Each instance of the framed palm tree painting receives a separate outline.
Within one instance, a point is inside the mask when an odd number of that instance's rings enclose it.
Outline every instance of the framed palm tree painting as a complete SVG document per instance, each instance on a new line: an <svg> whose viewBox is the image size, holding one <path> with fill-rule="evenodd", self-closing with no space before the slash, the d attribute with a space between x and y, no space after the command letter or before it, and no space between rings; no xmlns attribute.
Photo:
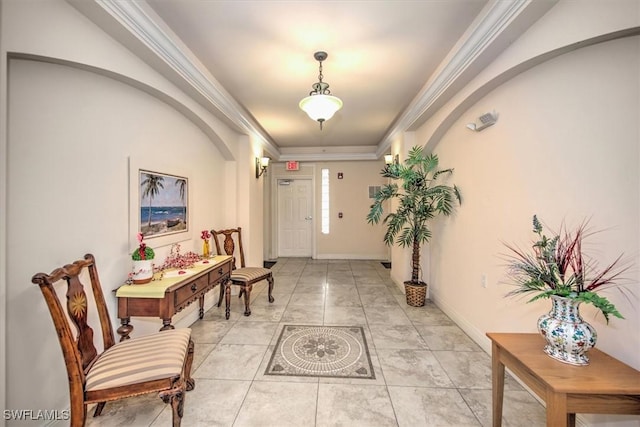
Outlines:
<svg viewBox="0 0 640 427"><path fill-rule="evenodd" d="M189 224L188 217L189 210L188 201L188 179L189 178L141 169L138 171L139 193L139 227L138 232L142 233L147 238L188 231Z"/></svg>
<svg viewBox="0 0 640 427"><path fill-rule="evenodd" d="M192 232L190 224L190 182L187 175L176 171L171 166L163 167L163 163L129 157L129 244L134 248L137 244L137 234L142 233L145 237L145 242L155 248L168 245L191 239Z"/></svg>
<svg viewBox="0 0 640 427"><path fill-rule="evenodd" d="M138 233L144 234L145 242L155 249L177 243L191 240L193 235L191 223L191 195L193 188L187 171L175 166L161 157L149 156L142 157L130 156L128 159L129 167L129 245L132 249L138 245L137 237Z"/></svg>

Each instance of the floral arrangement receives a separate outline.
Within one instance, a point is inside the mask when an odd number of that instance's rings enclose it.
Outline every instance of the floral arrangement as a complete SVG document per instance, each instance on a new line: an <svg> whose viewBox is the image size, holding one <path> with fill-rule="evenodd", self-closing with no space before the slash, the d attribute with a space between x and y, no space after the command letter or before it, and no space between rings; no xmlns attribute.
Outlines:
<svg viewBox="0 0 640 427"><path fill-rule="evenodd" d="M210 255L210 249L209 240L211 236L210 232L207 230L203 230L201 233L201 238L203 241L203 258L208 258Z"/></svg>
<svg viewBox="0 0 640 427"><path fill-rule="evenodd" d="M136 261L145 260L153 260L155 256L154 250L146 245L143 241L144 237L143 233L137 233L137 239L139 243L139 247L133 251L132 256L132 260Z"/></svg>
<svg viewBox="0 0 640 427"><path fill-rule="evenodd" d="M621 275L630 267L621 265L621 255L603 269L597 270L596 263L583 252L582 248L584 239L594 234L587 230L587 221L585 221L572 232L561 227L560 232L550 238L543 234L543 226L535 214L533 220L533 232L538 235L538 239L533 245L533 253L528 253L508 244L504 245L512 252L507 256L508 266L508 273L516 288L506 295L511 296L528 293L535 294L528 302L555 295L594 305L604 316L608 324L610 315L623 319L623 317L613 304L606 298L598 295L599 291L620 285Z"/></svg>
<svg viewBox="0 0 640 427"><path fill-rule="evenodd" d="M184 254L180 253L180 244L174 244L171 248L169 254L162 265L157 269L161 271L174 268L179 269L185 269L193 266L197 262L201 260L201 256L191 251Z"/></svg>

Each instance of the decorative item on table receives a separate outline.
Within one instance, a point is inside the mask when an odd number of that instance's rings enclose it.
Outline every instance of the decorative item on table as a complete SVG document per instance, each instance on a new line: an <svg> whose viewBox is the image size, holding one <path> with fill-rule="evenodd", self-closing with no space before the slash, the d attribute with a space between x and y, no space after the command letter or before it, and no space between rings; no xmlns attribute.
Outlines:
<svg viewBox="0 0 640 427"><path fill-rule="evenodd" d="M384 243L390 246L395 243L403 247L412 247L412 267L411 280L404 282L407 305L417 307L425 305L427 284L421 280L420 253L422 244L429 242L431 235L428 221L439 215L449 216L453 211L456 203L461 204L461 198L459 190L455 185L451 186L437 182L438 177L453 174L453 169L438 169L439 162L437 155L424 153L424 147L414 146L403 164L393 161L385 166L381 172L382 176L401 183L401 187L395 182L384 185L375 195L374 201L367 216L368 223L377 224L381 221L388 226L384 236ZM387 200L397 199L399 208L382 219L383 208Z"/></svg>
<svg viewBox="0 0 640 427"><path fill-rule="evenodd" d="M205 259L209 258L210 254L210 244L209 240L211 236L210 232L207 230L203 230L201 233L201 238L203 241L203 253L202 257Z"/></svg>
<svg viewBox="0 0 640 427"><path fill-rule="evenodd" d="M155 256L154 250L146 245L144 242L144 237L143 233L138 233L137 238L139 243L139 247L135 249L132 254L133 266L133 270L130 276L131 282L135 284L142 284L149 283L153 277L153 260Z"/></svg>
<svg viewBox="0 0 640 427"><path fill-rule="evenodd" d="M180 251L181 249L180 244L175 244L171 246L170 252L164 262L159 268L160 278L164 277L164 271L172 269L177 269L179 274L186 274L186 270L194 265L201 260L201 256L191 251L181 254Z"/></svg>
<svg viewBox="0 0 640 427"><path fill-rule="evenodd" d="M538 240L533 243L533 253L526 252L515 246L504 244L511 252L507 257L508 274L516 288L506 295L513 296L530 293L534 295L527 303L543 298L551 298L552 308L550 312L541 316L537 324L538 329L547 341L544 351L551 357L565 363L576 365L589 365L589 359L586 353L595 346L597 337L595 329L581 318L579 308L580 303L592 304L602 313L608 325L610 315L622 319L622 315L606 297L600 296L598 292L612 287L621 286L622 275L630 266L621 264L622 254L603 269L597 271L595 261L584 253L582 248L584 239L595 233L586 229L589 221L582 222L575 231L568 231L563 225L558 233L550 238L543 234L543 226L535 214L533 220L533 232L537 234Z"/></svg>

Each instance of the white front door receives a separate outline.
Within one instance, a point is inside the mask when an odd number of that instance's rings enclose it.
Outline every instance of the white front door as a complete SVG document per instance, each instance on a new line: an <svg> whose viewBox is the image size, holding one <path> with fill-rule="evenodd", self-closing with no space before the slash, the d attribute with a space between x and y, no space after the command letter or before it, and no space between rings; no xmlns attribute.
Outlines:
<svg viewBox="0 0 640 427"><path fill-rule="evenodd" d="M277 187L278 196L278 257L312 257L312 240L313 220L312 216L313 202L312 179L279 179Z"/></svg>

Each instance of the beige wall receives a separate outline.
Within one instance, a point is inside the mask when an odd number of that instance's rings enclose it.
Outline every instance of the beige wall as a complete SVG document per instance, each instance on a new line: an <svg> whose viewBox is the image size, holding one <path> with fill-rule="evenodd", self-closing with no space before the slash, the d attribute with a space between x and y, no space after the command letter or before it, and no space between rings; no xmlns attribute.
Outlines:
<svg viewBox="0 0 640 427"><path fill-rule="evenodd" d="M131 267L131 252L129 163L190 177L191 234L181 241L182 250L201 250L200 231L222 224L238 224L249 229L253 223L238 223L248 209L261 216L262 205L243 203L242 197L249 197L262 188L253 176L253 155L246 141L140 60L109 37L62 0L28 1L1 1L2 65L9 52L34 59L11 59L9 67L0 69L0 80L7 83L8 95L1 91L3 130L0 135L2 200L0 240L3 267L0 282L4 337L0 343L1 365L9 367L0 382L9 391L0 406L13 409L62 409L68 406L68 388L60 349L42 296L29 279L38 271L46 272L91 252L96 256L113 323L117 326L115 302L111 291L122 283ZM159 320L136 318L134 334L139 335L159 329ZM187 325L197 318L197 306L192 306L173 318L176 325ZM248 250L257 259L262 259L261 231L257 231L256 251ZM170 247L154 245L158 259L163 260ZM41 424L22 422L24 426ZM212 295L205 304L212 305Z"/></svg>
<svg viewBox="0 0 640 427"><path fill-rule="evenodd" d="M315 186L315 201L314 226L315 256L321 259L339 258L348 259L375 259L388 260L389 250L383 243L384 228L380 225L369 225L365 219L372 201L368 197L368 185L383 185L385 181L380 174L383 165L383 161L337 161L335 162L303 162L298 172L288 172L284 170L284 163L271 163L268 174L269 179L304 177L312 178ZM320 219L321 171L324 167L329 169L330 183L330 234L322 234ZM338 171L343 173L343 179L337 179ZM337 216L340 211L344 214L342 220ZM273 192L272 199L274 204L277 194ZM270 180L272 192L276 186ZM277 249L273 248L271 254L275 254Z"/></svg>
<svg viewBox="0 0 640 427"><path fill-rule="evenodd" d="M248 136L241 136L238 141L235 153L239 167L234 175L228 175L227 180L236 181L232 185L236 186L235 203L236 216L227 216L227 222L216 224L214 228L231 228L242 227L243 250L245 254L246 266L261 266L264 260L263 251L263 180L255 179L255 158L262 155L256 143ZM225 212L227 205L231 205L233 199L219 199L216 205L216 211Z"/></svg>
<svg viewBox="0 0 640 427"><path fill-rule="evenodd" d="M581 306L582 315L598 330L598 348L640 369L639 301L640 263L639 230L640 207L638 193L640 182L639 163L640 37L633 37L590 46L552 59L508 81L482 98L455 122L435 147L442 163L456 168L455 180L463 192L464 204L455 217L437 222L429 258L430 296L478 342L488 349L488 341L484 335L488 331L535 332L537 318L550 309L548 300L527 304L525 299L506 299L505 295L510 289L501 255L506 252L502 241L526 247L534 236L531 232L531 216L536 213L550 227L557 229L564 220L570 227L589 217L593 229L606 231L596 235L588 249L602 265L623 253L636 265L628 274L635 296L611 290L605 294L625 316L626 320L613 319L609 324L590 306ZM499 112L498 124L479 133L470 132L465 126L483 113L492 110ZM599 425L637 425L637 418L614 416L581 416L582 420ZM488 287L481 287L481 275L488 276Z"/></svg>
<svg viewBox="0 0 640 427"><path fill-rule="evenodd" d="M9 136L8 177L9 189L7 218L10 230L7 236L8 254L7 321L7 382L11 390L7 397L7 408L64 408L68 399L64 366L48 312L37 287L30 283L31 276L39 271L48 272L89 252L96 256L111 315L115 324L116 306L111 290L123 283L130 268L131 234L129 227L129 159L144 167L188 177L191 203L190 226L194 230L207 229L220 215L216 210L216 194L210 190L211 184L224 182L223 161L218 151L194 125L164 103L122 83L88 72L69 67L33 61L11 60L9 72ZM158 329L158 322L133 320L136 335ZM187 240L181 242L183 252L191 249L200 250L197 231ZM158 259L163 261L169 247L157 247L151 238L148 243L155 247ZM223 185L218 195L225 197Z"/></svg>
<svg viewBox="0 0 640 427"><path fill-rule="evenodd" d="M316 167L316 194L320 196L320 177L321 169L329 169L330 207L330 230L329 234L318 233L317 238L317 252L318 258L344 258L367 259L388 259L388 250L383 243L384 229L382 225L371 225L367 223L366 217L373 199L368 199L368 186L384 185L387 181L379 174L383 166L383 161L362 161L360 162L317 162ZM316 218L320 218L320 203L316 203ZM343 178L338 180L338 173L342 173ZM338 216L340 212L344 215L341 220Z"/></svg>

